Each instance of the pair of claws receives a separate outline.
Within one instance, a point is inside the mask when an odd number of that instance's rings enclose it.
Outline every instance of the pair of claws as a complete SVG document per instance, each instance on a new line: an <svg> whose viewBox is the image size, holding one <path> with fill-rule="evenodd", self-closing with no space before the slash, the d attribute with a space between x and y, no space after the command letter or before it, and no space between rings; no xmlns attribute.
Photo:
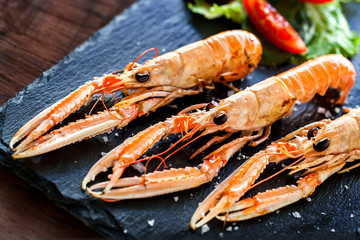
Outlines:
<svg viewBox="0 0 360 240"><path fill-rule="evenodd" d="M216 188L200 205L196 210L190 222L190 226L195 229L203 225L214 218L224 221L241 221L264 215L275 211L283 207L291 204L303 198L309 197L315 190L317 186L324 182L327 178L336 173L342 173L360 166L360 162L348 168L341 170L347 162L352 162L360 157L359 135L356 125L360 123L360 108L351 111L347 114L334 121L326 120L310 124L269 145L264 150L259 152L246 161ZM291 170L288 174L293 174L300 171L306 171L301 174L302 177L297 181L297 185L288 185L256 194L254 197L242 199L243 195L252 188L266 181L274 175L256 183L255 182L270 162L277 163L290 158L293 159L299 158L275 175L287 169ZM355 123L352 128L345 128ZM356 140L356 142L350 142Z"/></svg>

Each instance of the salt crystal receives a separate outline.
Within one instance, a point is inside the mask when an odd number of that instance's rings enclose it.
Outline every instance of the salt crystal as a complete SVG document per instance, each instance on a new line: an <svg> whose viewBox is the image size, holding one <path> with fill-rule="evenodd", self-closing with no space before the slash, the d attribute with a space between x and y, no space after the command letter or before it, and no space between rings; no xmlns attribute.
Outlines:
<svg viewBox="0 0 360 240"><path fill-rule="evenodd" d="M227 96L230 96L234 94L236 92L234 90L230 90L228 91L227 92Z"/></svg>
<svg viewBox="0 0 360 240"><path fill-rule="evenodd" d="M178 107L176 106L178 105L174 104L169 105L171 104L165 106L176 109Z"/></svg>
<svg viewBox="0 0 360 240"><path fill-rule="evenodd" d="M219 235L220 238L223 238L224 237L224 233L220 232Z"/></svg>
<svg viewBox="0 0 360 240"><path fill-rule="evenodd" d="M234 228L235 231L239 229L238 225L237 227L236 225Z"/></svg>
<svg viewBox="0 0 360 240"><path fill-rule="evenodd" d="M106 144L108 141L108 137L107 136L103 136L103 139Z"/></svg>
<svg viewBox="0 0 360 240"><path fill-rule="evenodd" d="M232 231L232 226L230 226L225 229L228 231Z"/></svg>
<svg viewBox="0 0 360 240"><path fill-rule="evenodd" d="M103 152L101 152L101 156L103 157L108 153Z"/></svg>
<svg viewBox="0 0 360 240"><path fill-rule="evenodd" d="M293 212L292 215L296 218L301 218L301 216L299 212Z"/></svg>
<svg viewBox="0 0 360 240"><path fill-rule="evenodd" d="M144 173L145 171L145 166L140 162L138 162L133 164L132 163L131 167L138 171L140 173Z"/></svg>
<svg viewBox="0 0 360 240"><path fill-rule="evenodd" d="M310 202L313 200L309 197L305 199L309 202Z"/></svg>
<svg viewBox="0 0 360 240"><path fill-rule="evenodd" d="M119 135L116 131L115 136L118 137L119 137Z"/></svg>
<svg viewBox="0 0 360 240"><path fill-rule="evenodd" d="M126 229L124 229L123 233L126 234L127 234L128 230Z"/></svg>
<svg viewBox="0 0 360 240"><path fill-rule="evenodd" d="M335 107L334 109L335 113L339 114L340 112L340 108L339 107Z"/></svg>
<svg viewBox="0 0 360 240"><path fill-rule="evenodd" d="M354 214L351 214L350 217L353 218L354 216Z"/></svg>
<svg viewBox="0 0 360 240"><path fill-rule="evenodd" d="M335 232L335 228L334 230L333 228L329 231L334 232Z"/></svg>
<svg viewBox="0 0 360 240"><path fill-rule="evenodd" d="M357 231L360 235L360 226L357 230Z"/></svg>
<svg viewBox="0 0 360 240"><path fill-rule="evenodd" d="M321 114L325 114L326 113L326 109L322 107L318 107L317 112L317 113Z"/></svg>
<svg viewBox="0 0 360 240"><path fill-rule="evenodd" d="M175 202L178 202L179 198L178 196L175 196L174 199Z"/></svg>
<svg viewBox="0 0 360 240"><path fill-rule="evenodd" d="M155 220L153 218L152 220L148 220L148 224L152 227L154 224Z"/></svg>
<svg viewBox="0 0 360 240"><path fill-rule="evenodd" d="M164 48L163 47L161 51L163 52L166 52L166 49Z"/></svg>
<svg viewBox="0 0 360 240"><path fill-rule="evenodd" d="M280 210L278 210L277 209L276 214L279 214Z"/></svg>
<svg viewBox="0 0 360 240"><path fill-rule="evenodd" d="M325 114L325 117L328 118L332 117L332 116L331 112L327 110Z"/></svg>
<svg viewBox="0 0 360 240"><path fill-rule="evenodd" d="M210 227L206 224L204 224L201 228L201 234L203 234L209 231L210 231Z"/></svg>
<svg viewBox="0 0 360 240"><path fill-rule="evenodd" d="M346 189L348 189L350 188L346 185L344 185L345 190Z"/></svg>
<svg viewBox="0 0 360 240"><path fill-rule="evenodd" d="M320 214L325 215L327 214L323 212L319 212L321 213Z"/></svg>
<svg viewBox="0 0 360 240"><path fill-rule="evenodd" d="M192 193L190 193L190 196L193 197L195 195Z"/></svg>

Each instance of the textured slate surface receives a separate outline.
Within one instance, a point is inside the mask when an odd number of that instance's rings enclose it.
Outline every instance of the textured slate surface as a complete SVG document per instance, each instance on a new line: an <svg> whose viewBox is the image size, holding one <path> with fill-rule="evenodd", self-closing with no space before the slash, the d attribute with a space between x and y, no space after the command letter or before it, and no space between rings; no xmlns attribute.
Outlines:
<svg viewBox="0 0 360 240"><path fill-rule="evenodd" d="M189 220L198 204L215 186L219 182L232 172L242 162L233 158L221 172L218 180L195 189L148 199L106 203L91 197L82 191L80 185L82 179L90 168L101 156L101 152L108 152L129 136L154 123L164 119L191 104L225 97L227 89L220 85L217 90L207 91L200 95L175 101L176 108L165 107L145 118L141 118L129 124L126 128L87 140L41 156L15 161L11 159L8 144L15 131L40 111L94 77L120 69L146 49L156 47L162 52L166 52L226 29L236 28L237 26L222 20L209 22L189 12L182 0L142 0L133 5L55 66L44 73L31 84L0 108L0 162L31 184L42 190L52 201L82 220L93 229L108 238L143 239L171 239L190 239L219 238L221 233L226 238L258 239L263 238L284 238L325 237L336 238L340 237L359 238L360 216L359 200L360 192L359 169L345 174L334 176L317 189L311 198L311 202L304 200L283 209L278 214L274 213L260 218L236 224L238 230L229 231L229 223L225 228L221 222L213 221L209 224L211 230L203 236L200 230L195 231L189 230ZM297 107L292 116L286 118L274 124L272 139L276 139L305 124L326 117L318 112L319 105L332 112L332 108L324 98L316 97L311 103ZM284 67L273 69L260 67L241 83L235 83L240 87L245 87L288 68ZM198 164L200 159L190 162L186 160L191 146L168 160L175 167ZM346 5L345 9L354 29L360 33L360 9L355 5ZM258 188L259 191L281 184L294 182L293 178L282 175ZM360 89L357 82L349 97L347 106L354 107L360 104ZM68 119L72 120L83 117L91 107L85 107ZM248 156L266 145L262 145L257 149L243 149L242 153ZM358 54L352 61L359 73L360 58ZM158 145L158 150L166 149L168 141ZM270 166L267 175L280 168ZM147 220L154 220L154 226L150 227ZM298 212L302 218L295 218L293 212ZM132 175L136 171L129 170L125 175ZM106 144L102 138L106 135L109 140ZM106 102L110 104L114 101L109 97ZM174 197L179 197L178 201L174 202ZM120 137L114 136L117 131Z"/></svg>

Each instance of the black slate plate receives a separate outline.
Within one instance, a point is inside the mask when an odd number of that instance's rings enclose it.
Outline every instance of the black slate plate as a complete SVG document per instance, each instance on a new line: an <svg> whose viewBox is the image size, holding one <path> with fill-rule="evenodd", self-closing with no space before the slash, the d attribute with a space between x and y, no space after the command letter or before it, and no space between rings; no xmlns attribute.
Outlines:
<svg viewBox="0 0 360 240"><path fill-rule="evenodd" d="M44 73L37 79L0 108L0 160L2 164L42 191L56 204L62 207L80 219L91 228L108 238L145 239L206 239L223 237L228 238L257 239L264 238L290 238L297 239L321 237L340 238L338 237L359 238L360 216L360 184L359 177L360 169L344 174L334 176L319 187L311 197L311 202L304 200L282 209L277 213L235 224L228 224L224 227L221 222L213 221L209 224L210 231L202 235L200 230L195 231L189 230L189 221L199 202L242 162L234 158L229 163L221 172L218 179L195 189L148 199L108 203L92 198L81 190L80 185L83 177L94 163L101 157L101 153L109 151L131 135L154 123L162 120L189 105L198 102L207 102L213 98L225 98L228 90L220 85L215 91L207 91L199 96L189 97L176 101L177 109L165 107L146 118L141 118L133 122L123 129L87 140L38 157L15 161L11 159L8 144L14 133L41 110L63 97L88 80L122 68L146 49L156 47L162 52L166 52L224 30L237 27L223 20L209 22L201 17L191 14L182 0L143 0L136 3L66 57L54 67ZM334 109L325 98L316 97L311 103L297 107L292 115L274 124L271 139L276 139L297 128L310 122L324 118L324 114L318 111L319 105L336 116ZM286 66L275 69L260 67L242 82L235 84L240 87L247 86L283 71L291 66ZM353 4L344 7L353 29L360 32L360 8ZM198 164L200 158L193 163L186 160L193 147L189 147L168 161L175 167ZM279 185L295 182L292 178L283 175L259 187L259 191ZM360 102L360 88L357 82L349 96L347 106L356 107ZM89 111L91 104L71 116L69 120L80 118ZM263 145L256 149L243 148L242 153L248 156L266 146ZM352 61L359 73L360 58L358 54ZM159 150L167 148L169 141L157 145ZM279 168L270 166L267 175ZM128 170L127 175L133 175L136 171ZM148 220L154 220L154 226L149 225ZM108 137L109 141L105 143L103 137ZM109 97L108 104L113 102ZM178 197L177 203L173 197Z"/></svg>

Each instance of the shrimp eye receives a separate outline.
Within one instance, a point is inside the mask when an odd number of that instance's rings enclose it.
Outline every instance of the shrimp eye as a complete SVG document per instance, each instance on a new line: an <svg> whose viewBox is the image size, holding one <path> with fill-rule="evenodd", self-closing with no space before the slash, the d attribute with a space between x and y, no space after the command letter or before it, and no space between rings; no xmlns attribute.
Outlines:
<svg viewBox="0 0 360 240"><path fill-rule="evenodd" d="M220 125L224 124L227 120L227 116L225 112L221 112L219 115L215 116L213 120L216 125Z"/></svg>
<svg viewBox="0 0 360 240"><path fill-rule="evenodd" d="M218 105L215 101L211 101L211 102L207 104L206 109L206 111L208 111L213 108L217 106Z"/></svg>
<svg viewBox="0 0 360 240"><path fill-rule="evenodd" d="M322 139L318 142L313 144L313 147L315 151L320 152L325 150L329 147L330 143L330 139L327 137Z"/></svg>
<svg viewBox="0 0 360 240"><path fill-rule="evenodd" d="M150 75L148 71L145 71L141 73L137 73L135 74L135 78L137 81L142 83L148 81L150 77Z"/></svg>
<svg viewBox="0 0 360 240"><path fill-rule="evenodd" d="M316 136L319 130L319 127L315 127L315 128L310 129L307 134L307 138L310 140L312 138Z"/></svg>

